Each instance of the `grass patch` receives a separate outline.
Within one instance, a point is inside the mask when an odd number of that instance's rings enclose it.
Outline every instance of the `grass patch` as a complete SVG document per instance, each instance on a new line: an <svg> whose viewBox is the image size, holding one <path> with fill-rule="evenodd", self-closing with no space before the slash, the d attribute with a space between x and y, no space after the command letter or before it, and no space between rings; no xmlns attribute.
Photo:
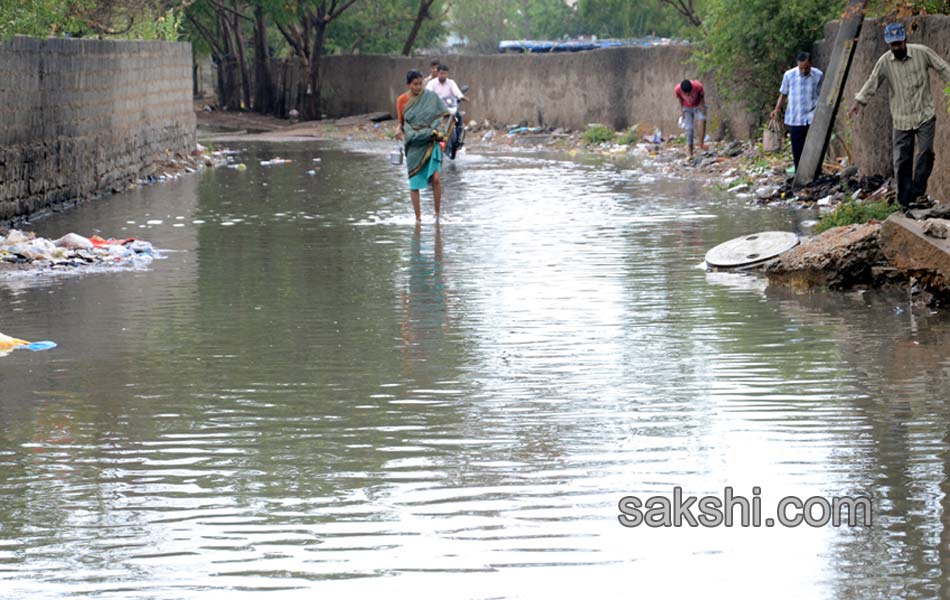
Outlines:
<svg viewBox="0 0 950 600"><path fill-rule="evenodd" d="M899 211L900 207L896 204L892 204L885 201L868 203L850 200L838 206L834 211L823 216L815 228L816 235L834 227L866 223L870 220L884 220L893 213Z"/></svg>
<svg viewBox="0 0 950 600"><path fill-rule="evenodd" d="M602 125L593 125L583 132L583 137L585 144L596 144L613 141L617 134L611 129Z"/></svg>
<svg viewBox="0 0 950 600"><path fill-rule="evenodd" d="M617 138L617 143L624 145L629 145L637 142L639 138L638 129L637 127L632 127L621 133Z"/></svg>

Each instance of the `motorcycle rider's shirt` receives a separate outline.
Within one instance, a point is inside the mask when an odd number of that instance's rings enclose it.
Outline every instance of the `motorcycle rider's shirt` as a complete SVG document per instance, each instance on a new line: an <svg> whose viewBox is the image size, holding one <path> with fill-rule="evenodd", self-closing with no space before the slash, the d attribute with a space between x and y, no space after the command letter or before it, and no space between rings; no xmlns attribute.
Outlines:
<svg viewBox="0 0 950 600"><path fill-rule="evenodd" d="M426 89L435 92L440 98L444 99L452 97L459 98L463 96L462 92L454 81L450 78L446 78L445 83L440 82L438 78L430 80L426 85Z"/></svg>

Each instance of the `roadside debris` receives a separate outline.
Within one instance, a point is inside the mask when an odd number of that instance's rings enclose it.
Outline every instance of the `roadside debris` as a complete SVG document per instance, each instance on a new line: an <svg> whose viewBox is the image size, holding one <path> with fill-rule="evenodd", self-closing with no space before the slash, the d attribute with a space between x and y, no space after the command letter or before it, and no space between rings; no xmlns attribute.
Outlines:
<svg viewBox="0 0 950 600"><path fill-rule="evenodd" d="M4 356L17 349L29 350L34 352L48 350L57 347L57 343L50 341L30 342L16 338L11 337L4 334L0 333L0 356Z"/></svg>
<svg viewBox="0 0 950 600"><path fill-rule="evenodd" d="M0 274L15 273L47 272L51 270L68 270L94 266L113 268L144 268L154 259L160 257L150 243L133 238L121 239L105 239L99 236L85 237L71 232L53 241L14 229L5 231L0 230Z"/></svg>

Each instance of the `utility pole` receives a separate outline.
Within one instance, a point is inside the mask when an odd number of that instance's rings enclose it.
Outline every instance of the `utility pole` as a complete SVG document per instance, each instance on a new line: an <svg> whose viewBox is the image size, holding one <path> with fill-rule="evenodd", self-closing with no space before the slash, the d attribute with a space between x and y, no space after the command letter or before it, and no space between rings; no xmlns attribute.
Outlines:
<svg viewBox="0 0 950 600"><path fill-rule="evenodd" d="M840 106L845 86L865 16L867 0L850 0L841 22L827 69L813 123L809 129L795 178L795 185L802 186L811 183L821 172L821 168L830 140L837 112Z"/></svg>

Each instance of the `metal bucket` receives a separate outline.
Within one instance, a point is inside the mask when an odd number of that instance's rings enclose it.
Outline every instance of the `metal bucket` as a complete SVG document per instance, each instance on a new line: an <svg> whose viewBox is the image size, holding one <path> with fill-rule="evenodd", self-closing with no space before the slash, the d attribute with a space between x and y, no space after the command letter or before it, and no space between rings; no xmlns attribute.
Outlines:
<svg viewBox="0 0 950 600"><path fill-rule="evenodd" d="M401 165L403 161L403 155L401 146L397 146L389 153L389 160L391 164L396 165Z"/></svg>

